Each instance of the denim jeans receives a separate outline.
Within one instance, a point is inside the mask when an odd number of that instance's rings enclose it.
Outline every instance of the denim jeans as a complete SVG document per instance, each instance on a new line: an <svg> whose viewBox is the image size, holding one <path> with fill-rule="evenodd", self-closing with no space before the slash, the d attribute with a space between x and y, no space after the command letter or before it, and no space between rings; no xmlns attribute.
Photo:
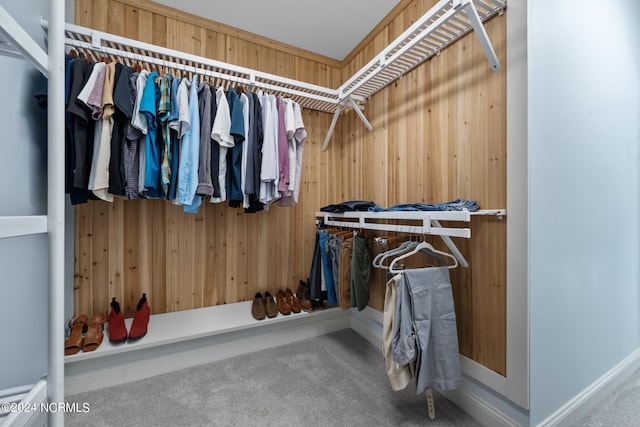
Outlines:
<svg viewBox="0 0 640 427"><path fill-rule="evenodd" d="M319 240L321 259L323 276L326 286L328 300L327 301L329 305L333 305L337 304L337 298L333 279L332 264L328 249L329 235L328 231L319 231Z"/></svg>
<svg viewBox="0 0 640 427"><path fill-rule="evenodd" d="M457 199L452 201L436 204L412 203L405 203L392 205L386 208L384 208L377 206L369 208L369 212L398 211L468 211L473 212L479 210L479 205L476 201L463 199Z"/></svg>

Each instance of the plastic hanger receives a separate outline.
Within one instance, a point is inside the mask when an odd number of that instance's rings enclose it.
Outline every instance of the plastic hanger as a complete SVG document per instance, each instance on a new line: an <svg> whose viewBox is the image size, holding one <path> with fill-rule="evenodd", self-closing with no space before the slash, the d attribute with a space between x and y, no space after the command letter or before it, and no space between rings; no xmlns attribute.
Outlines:
<svg viewBox="0 0 640 427"><path fill-rule="evenodd" d="M447 266L450 269L456 268L458 265L458 261L456 257L449 253L435 249L432 245L427 242L422 242L415 246L412 251L399 256L394 259L389 266L389 272L394 273L398 273L404 270L394 268L397 263L401 260L406 258L422 250L423 249L427 249L435 254L439 254L445 256L454 260L454 264Z"/></svg>
<svg viewBox="0 0 640 427"><path fill-rule="evenodd" d="M375 256L372 265L377 268L384 269L388 269L389 267L383 264L384 260L392 256L398 255L403 253L415 246L419 242L410 241L406 241L402 243L402 244L395 248L381 253Z"/></svg>

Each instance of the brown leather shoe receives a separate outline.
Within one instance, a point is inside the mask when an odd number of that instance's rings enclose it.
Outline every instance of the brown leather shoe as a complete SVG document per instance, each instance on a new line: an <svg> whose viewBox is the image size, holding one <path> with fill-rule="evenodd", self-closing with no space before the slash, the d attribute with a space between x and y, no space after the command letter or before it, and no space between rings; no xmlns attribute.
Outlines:
<svg viewBox="0 0 640 427"><path fill-rule="evenodd" d="M266 313L267 317L270 318L276 317L278 314L278 307L273 297L269 292L270 291L266 291L264 297Z"/></svg>
<svg viewBox="0 0 640 427"><path fill-rule="evenodd" d="M283 291L279 290L276 295L277 305L279 310L283 315L287 315L291 314L291 306L287 300L287 299Z"/></svg>
<svg viewBox="0 0 640 427"><path fill-rule="evenodd" d="M291 307L291 310L295 313L300 313L301 309L301 305L300 303L289 288L287 288L285 292L285 296L287 300Z"/></svg>
<svg viewBox="0 0 640 427"><path fill-rule="evenodd" d="M310 291L308 285L303 281L301 279L295 295L300 304L302 310L306 312L312 312L313 308L312 304L310 300Z"/></svg>
<svg viewBox="0 0 640 427"><path fill-rule="evenodd" d="M259 292L255 294L252 305L251 312L252 316L257 320L264 320L266 312L264 299L261 293Z"/></svg>

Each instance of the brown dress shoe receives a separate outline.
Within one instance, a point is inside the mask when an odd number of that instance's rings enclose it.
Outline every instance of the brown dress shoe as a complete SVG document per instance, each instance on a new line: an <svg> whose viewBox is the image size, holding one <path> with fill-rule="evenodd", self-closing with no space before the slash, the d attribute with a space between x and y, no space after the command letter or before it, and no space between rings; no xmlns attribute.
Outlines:
<svg viewBox="0 0 640 427"><path fill-rule="evenodd" d="M301 280L297 289L296 294L296 298L299 302L302 310L306 312L312 312L313 308L312 304L310 300L310 291L308 286L305 282Z"/></svg>
<svg viewBox="0 0 640 427"><path fill-rule="evenodd" d="M295 313L300 313L301 309L301 307L300 303L289 288L287 288L285 292L285 296L287 300L291 307L291 310Z"/></svg>
<svg viewBox="0 0 640 427"><path fill-rule="evenodd" d="M278 307L273 297L269 292L270 291L266 291L264 297L266 313L267 317L270 318L276 317L278 314Z"/></svg>
<svg viewBox="0 0 640 427"><path fill-rule="evenodd" d="M287 300L286 296L282 290L279 290L276 295L277 305L280 312L284 315L289 315L291 312L291 306Z"/></svg>
<svg viewBox="0 0 640 427"><path fill-rule="evenodd" d="M261 293L259 292L255 294L251 310L252 316L257 320L264 320L266 312L264 299Z"/></svg>

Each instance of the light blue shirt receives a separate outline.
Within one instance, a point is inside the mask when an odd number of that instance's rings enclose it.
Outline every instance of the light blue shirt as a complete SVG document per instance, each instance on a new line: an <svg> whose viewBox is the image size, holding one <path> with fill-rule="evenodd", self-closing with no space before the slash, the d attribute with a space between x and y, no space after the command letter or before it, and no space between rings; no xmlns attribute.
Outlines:
<svg viewBox="0 0 640 427"><path fill-rule="evenodd" d="M191 213L197 213L199 207L202 201L201 197L196 195L196 191L198 184L199 150L200 140L200 122L197 93L198 89L198 81L196 75L190 84L189 107L190 127L187 133L183 135L180 153L180 162L178 170L178 191L177 200L179 204L183 205L184 212Z"/></svg>

